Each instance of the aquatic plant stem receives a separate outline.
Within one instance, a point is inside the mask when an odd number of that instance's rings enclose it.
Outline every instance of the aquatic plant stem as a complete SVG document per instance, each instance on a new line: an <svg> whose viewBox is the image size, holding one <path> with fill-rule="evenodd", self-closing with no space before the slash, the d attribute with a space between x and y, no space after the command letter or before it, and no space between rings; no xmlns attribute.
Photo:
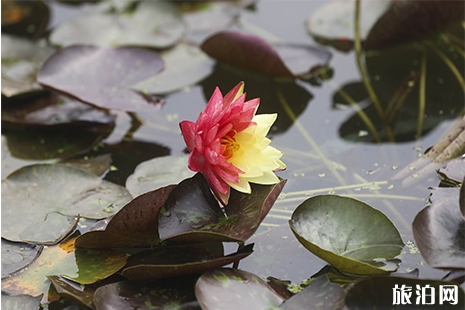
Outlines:
<svg viewBox="0 0 465 310"><path fill-rule="evenodd" d="M465 94L465 82L463 77L453 62L446 55L430 42L429 41L425 44L447 65L447 66L456 78L462 88Z"/></svg>
<svg viewBox="0 0 465 310"><path fill-rule="evenodd" d="M426 65L427 55L426 51L423 51L422 55L420 72L419 91L419 110L417 130L416 138L419 139L421 138L423 127L423 122L425 114L426 98Z"/></svg>
<svg viewBox="0 0 465 310"><path fill-rule="evenodd" d="M355 5L355 16L354 20L355 30L355 38L354 47L356 55L356 59L357 65L362 77L363 82L368 93L376 109L379 116L383 123L388 139L392 142L394 142L394 137L391 129L389 125L384 124L384 112L379 100L372 86L362 62L362 49L361 45L360 24L360 0L356 0Z"/></svg>
<svg viewBox="0 0 465 310"><path fill-rule="evenodd" d="M277 86L273 81L274 88L282 106L294 124L308 143L309 143L311 147L317 154L322 161L329 170L336 178L342 186L347 184L344 180L334 168L331 163L326 157L304 127L299 121L290 107L286 100Z"/></svg>
<svg viewBox="0 0 465 310"><path fill-rule="evenodd" d="M125 135L125 139L132 139L133 136L136 131L144 124L144 120L143 120L134 112L127 112L131 120L131 126Z"/></svg>

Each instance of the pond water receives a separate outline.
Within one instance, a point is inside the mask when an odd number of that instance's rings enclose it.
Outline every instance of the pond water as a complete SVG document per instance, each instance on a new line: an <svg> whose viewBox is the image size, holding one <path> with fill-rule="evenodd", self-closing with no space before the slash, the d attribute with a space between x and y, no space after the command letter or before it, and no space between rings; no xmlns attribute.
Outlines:
<svg viewBox="0 0 465 310"><path fill-rule="evenodd" d="M302 81L272 83L269 79L217 65L209 76L197 84L164 96L166 102L158 112L137 113L143 122L129 139L126 134L131 127L131 118L124 112L113 112L117 115L115 128L95 149L79 156L90 156L111 152L113 170L107 173L105 179L123 185L139 163L158 156L186 154L186 147L179 128L179 122L183 120L194 121L203 109L215 86L219 86L224 93L240 81L245 81L246 98L261 97L261 104L257 114L278 112L278 120L270 132L273 146L284 152L283 160L288 167L277 175L288 180L280 196L254 236L246 243L255 243L254 253L240 262L239 267L264 278L271 276L299 283L316 273L327 264L301 246L290 230L288 222L297 206L314 195L333 194L349 196L360 200L385 213L399 231L406 246L400 257L402 263L397 272L405 273L418 268L420 278L441 279L447 272L428 267L415 245L412 230L412 221L428 201L431 187L439 186L440 178L433 172L416 184L406 187L401 181L391 179L401 170L419 158L429 148L439 141L456 122L460 115L463 98L460 87L441 88L441 85L456 83L446 69L438 70L433 68L445 67L440 58L428 54L429 80L427 93L440 99L430 103L425 116L425 129L420 137L416 137L418 115L418 87L416 86L401 113L394 137L396 141L390 141L381 133L382 143L375 143L352 108L337 95L340 89L345 89L365 107L370 102L362 86L362 77L358 69L354 49L345 52L317 43L307 31L305 23L308 17L327 1L261 1L241 13L240 28L257 35L265 35L286 43L313 44L333 54L329 64L333 71L331 77L315 85ZM396 90L409 65L418 68L422 53L412 56L406 51L407 65L402 64L403 51L394 49L379 55L375 54L367 61L369 74L376 75L374 86L383 102ZM52 18L49 25L54 26L79 13L79 8L51 2ZM26 161L12 156L5 162L4 173L11 172L15 167L36 161ZM17 132L4 130L5 139L13 139ZM29 143L18 136L16 144ZM278 92L284 94L284 100L279 99ZM376 126L381 122L372 118Z"/></svg>

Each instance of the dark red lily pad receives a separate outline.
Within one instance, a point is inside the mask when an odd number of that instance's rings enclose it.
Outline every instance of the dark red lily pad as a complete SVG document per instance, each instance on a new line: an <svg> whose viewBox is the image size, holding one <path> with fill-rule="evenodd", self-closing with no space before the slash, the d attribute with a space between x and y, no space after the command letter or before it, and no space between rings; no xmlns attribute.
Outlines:
<svg viewBox="0 0 465 310"><path fill-rule="evenodd" d="M25 125L37 127L46 126L89 126L102 124L106 125L113 124L116 117L105 110L99 109L90 105L55 94L47 93L42 96L13 103L5 106L2 110L2 121L6 124L21 125Z"/></svg>
<svg viewBox="0 0 465 310"><path fill-rule="evenodd" d="M191 178L183 181L174 189L167 201L164 208L160 214L159 225L160 239L165 240L188 242L202 242L207 240L228 241L234 241L239 242L244 241L251 237L274 203L285 184L285 180L273 185L260 185L252 184L252 194L245 194L232 190L228 205L225 207L226 217L220 208L218 203L211 192L205 179L200 173Z"/></svg>
<svg viewBox="0 0 465 310"><path fill-rule="evenodd" d="M64 48L51 55L43 64L37 76L38 82L43 86L79 99L90 104L105 108L127 111L153 110L160 103L159 99L131 88L133 84L157 74L164 66L162 59L153 51L133 47L109 48L77 45Z"/></svg>
<svg viewBox="0 0 465 310"><path fill-rule="evenodd" d="M248 272L240 270L223 268L209 271L203 274L198 280L195 287L195 294L200 305L203 310L214 310L218 309L227 310L232 310L241 309L246 310L269 309L276 309L284 300L281 296L276 293L264 280Z"/></svg>
<svg viewBox="0 0 465 310"><path fill-rule="evenodd" d="M124 281L106 285L97 289L94 296L94 305L97 310L118 310L137 309L141 310L160 309L172 309L199 310L201 309L196 301L193 289L196 278L189 277L185 278L164 279L160 281L150 282L142 282Z"/></svg>
<svg viewBox="0 0 465 310"><path fill-rule="evenodd" d="M328 52L308 45L288 44L271 44L259 37L238 32L228 31L224 31L211 36L202 43L201 48L210 56L221 62L246 70L257 72L268 76L277 77L299 78L308 79L312 74L312 69L327 66L332 55Z"/></svg>
<svg viewBox="0 0 465 310"><path fill-rule="evenodd" d="M168 196L175 187L173 184L144 194L137 197L122 208L110 221L104 229L89 231L78 237L76 241L76 247L89 248L108 248L121 247L148 246L156 244L160 242L158 231L158 220L160 209L163 207Z"/></svg>
<svg viewBox="0 0 465 310"><path fill-rule="evenodd" d="M464 260L465 262L465 220L462 216L459 205L459 197L456 195L440 199L428 206L418 213L412 225L413 233L416 242L421 254L427 263L433 268L452 269L465 269Z"/></svg>
<svg viewBox="0 0 465 310"><path fill-rule="evenodd" d="M250 255L253 251L253 244L248 245L240 249L236 252L226 256L221 252L210 250L211 246L201 244L196 245L192 245L172 247L166 247L142 252L130 257L127 264L121 272L123 276L131 280L150 280L192 274L200 274L209 270L221 267L232 263Z"/></svg>
<svg viewBox="0 0 465 310"><path fill-rule="evenodd" d="M393 1L389 8L377 21L371 29L364 44L365 49L380 49L407 42L425 38L430 35L440 31L454 23L459 23L465 19L465 3L462 1L422 1L411 0L407 1Z"/></svg>

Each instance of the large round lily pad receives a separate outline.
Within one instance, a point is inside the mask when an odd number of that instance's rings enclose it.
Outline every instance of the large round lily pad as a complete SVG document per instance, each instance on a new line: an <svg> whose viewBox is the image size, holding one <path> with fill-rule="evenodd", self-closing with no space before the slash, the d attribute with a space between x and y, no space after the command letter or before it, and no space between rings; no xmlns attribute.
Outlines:
<svg viewBox="0 0 465 310"><path fill-rule="evenodd" d="M323 195L310 198L305 201L295 210L289 223L296 237L306 248L319 257L325 260L341 271L353 274L379 274L397 269L397 265L386 262L399 255L404 245L399 233L389 219L381 212L360 201L351 198L334 195Z"/></svg>
<svg viewBox="0 0 465 310"><path fill-rule="evenodd" d="M63 233L53 228L62 227L62 222L67 220L67 216L75 216L79 215L83 217L97 219L109 217L121 209L131 198L126 189L78 169L61 165L39 164L24 167L9 175L2 183L2 237L12 241L35 240L45 243L54 241ZM43 239L47 236L49 241Z"/></svg>
<svg viewBox="0 0 465 310"><path fill-rule="evenodd" d="M152 110L158 106L153 104L159 103L159 99L139 91L133 89L132 85L156 74L164 67L163 61L156 52L144 49L132 47L110 48L82 45L76 45L64 48L52 54L42 65L37 76L38 82L43 86L77 98L82 101L101 107L109 109L116 109L126 111Z"/></svg>

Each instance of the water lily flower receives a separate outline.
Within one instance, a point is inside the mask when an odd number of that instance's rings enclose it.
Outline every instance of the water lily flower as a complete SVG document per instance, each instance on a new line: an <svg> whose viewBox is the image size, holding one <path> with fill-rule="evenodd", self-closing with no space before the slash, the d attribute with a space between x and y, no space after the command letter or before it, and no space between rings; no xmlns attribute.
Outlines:
<svg viewBox="0 0 465 310"><path fill-rule="evenodd" d="M280 159L284 153L269 145L271 140L265 137L276 119L277 114L270 114L254 115L261 100L257 98L245 101L244 84L242 81L224 96L217 86L205 109L199 116L196 122L182 121L180 125L183 136L190 153L188 165L191 170L202 173L208 182L211 189L222 204L227 205L231 187L242 193L251 193L250 183L265 184L274 184L280 181L274 172L285 169L285 165Z"/></svg>

